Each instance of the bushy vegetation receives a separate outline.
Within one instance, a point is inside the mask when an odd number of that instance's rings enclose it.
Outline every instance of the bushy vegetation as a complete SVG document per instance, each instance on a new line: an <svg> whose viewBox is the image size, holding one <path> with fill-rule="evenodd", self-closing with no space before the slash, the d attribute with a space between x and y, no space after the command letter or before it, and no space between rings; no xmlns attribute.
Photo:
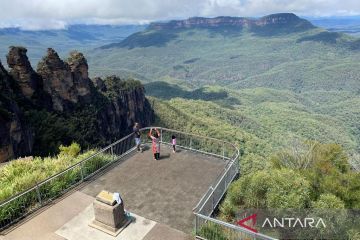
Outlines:
<svg viewBox="0 0 360 240"><path fill-rule="evenodd" d="M96 153L96 150L89 150L83 153L80 153L80 145L76 143L72 143L71 145L67 146L60 145L59 150L59 154L53 157L30 157L17 159L10 162L6 165L0 168L0 180L1 184L0 195L0 201L4 200L18 193L36 185L36 184L49 177L58 173L72 165ZM105 163L111 161L112 157L105 154L101 154L96 160L97 161Z"/></svg>
<svg viewBox="0 0 360 240"><path fill-rule="evenodd" d="M106 86L106 91L104 94L110 99L116 98L122 95L124 92L133 90L137 88L141 88L143 87L140 81L130 78L126 80L121 79L121 78L114 75L110 76L107 76L104 80L104 82Z"/></svg>
<svg viewBox="0 0 360 240"><path fill-rule="evenodd" d="M275 154L272 158L272 164L270 168L252 173L242 177L233 184L228 192L228 201L238 208L267 208L271 209L278 208L309 208L313 207L318 208L341 208L358 209L360 206L360 182L354 179L360 179L360 173L351 171L346 154L340 146L335 144L322 144L315 142L310 142L294 148L285 150ZM229 218L234 210L233 208L229 213L224 212L225 218ZM229 203L227 202L223 208L226 210Z"/></svg>
<svg viewBox="0 0 360 240"><path fill-rule="evenodd" d="M353 219L356 215L352 216L351 220L346 220L346 213L339 210L344 209L360 209L360 173L351 171L347 157L341 146L334 144L323 144L316 142L308 142L301 145L288 149L279 152L272 157L272 164L270 168L263 170L254 172L242 177L233 183L229 189L226 198L220 208L221 212L220 217L230 222L236 220L237 213L244 209L314 209L313 213L332 219L327 224L336 224L336 226L328 226L327 234L336 234L332 232L336 227L338 236L355 233L348 232L351 228L350 221L355 226L354 231L359 225ZM317 210L322 208L324 211Z"/></svg>
<svg viewBox="0 0 360 240"><path fill-rule="evenodd" d="M90 150L80 154L81 149L78 143L73 143L69 146L60 145L60 151L58 156L41 158L42 157L31 157L15 160L0 168L0 181L1 185L0 194L0 201L5 200L18 193L35 186L42 181L66 169L70 166L93 155L97 150ZM85 162L81 167L77 167L67 172L44 184L39 187L39 192L41 196L42 204L60 195L81 180L82 176L85 177L92 173L103 166L112 161L112 156L104 153L97 155L90 160ZM23 195L5 206L0 208L0 222L4 223L9 219L15 219L37 207L39 203L37 192L34 190Z"/></svg>

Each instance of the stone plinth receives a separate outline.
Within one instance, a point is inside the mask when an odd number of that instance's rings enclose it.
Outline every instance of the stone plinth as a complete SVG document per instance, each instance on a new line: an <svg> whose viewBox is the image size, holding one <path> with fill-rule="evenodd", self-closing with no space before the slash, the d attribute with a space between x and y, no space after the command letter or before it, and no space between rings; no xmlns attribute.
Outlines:
<svg viewBox="0 0 360 240"><path fill-rule="evenodd" d="M123 203L119 204L112 200L112 193L107 192L103 191L95 198L97 199L93 202L93 206L95 218L90 225L90 226L100 230L111 235L115 236L119 234L130 222L130 221L125 214Z"/></svg>

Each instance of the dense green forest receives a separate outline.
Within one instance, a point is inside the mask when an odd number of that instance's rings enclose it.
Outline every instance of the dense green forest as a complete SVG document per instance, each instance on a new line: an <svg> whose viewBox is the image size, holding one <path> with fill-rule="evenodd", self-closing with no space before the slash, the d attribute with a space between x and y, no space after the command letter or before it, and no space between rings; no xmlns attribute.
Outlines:
<svg viewBox="0 0 360 240"><path fill-rule="evenodd" d="M343 34L328 32L320 28L314 28L304 31L285 34L274 33L260 34L245 30L220 28L195 28L171 30L148 30L132 35L121 43L88 52L87 54L93 75L114 74L126 72L144 76L145 81L184 81L188 84L197 87L211 84L241 88L266 87L292 90L296 92L318 90L342 90L359 91L360 45L360 39Z"/></svg>
<svg viewBox="0 0 360 240"><path fill-rule="evenodd" d="M152 100L155 111L159 111L159 120L172 127L189 126L200 129L204 124L197 124L195 120L214 121L214 124L209 124L206 128L219 127L217 131L209 131L205 133L219 134L225 132L220 137L235 136L227 140L237 143L239 139L235 139L237 134L252 136L252 139L256 139L257 144L263 144L259 153L265 155L275 150L286 146L294 140L314 140L324 143L337 143L341 145L350 153L356 153L359 147L360 138L358 124L360 113L355 106L360 99L355 93L342 91L296 93L286 90L278 90L266 88L258 88L238 90L231 90L222 87L210 86L195 90L190 90L166 83L156 83L145 84L147 94L157 98ZM174 116L169 117L170 113L166 114L165 105L174 110ZM179 124L174 123L178 121L184 121L182 114L186 115L187 122ZM231 133L224 130L224 126L229 126ZM178 118L175 113L180 114ZM169 121L174 118L173 122Z"/></svg>

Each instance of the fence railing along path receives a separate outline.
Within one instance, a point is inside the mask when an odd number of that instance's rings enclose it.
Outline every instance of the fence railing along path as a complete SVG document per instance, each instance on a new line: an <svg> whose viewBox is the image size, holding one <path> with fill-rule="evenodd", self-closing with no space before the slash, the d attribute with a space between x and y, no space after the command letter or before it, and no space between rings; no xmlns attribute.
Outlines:
<svg viewBox="0 0 360 240"><path fill-rule="evenodd" d="M195 227L194 230L196 237L200 239L217 240L220 232L225 232L228 239L272 239L272 238L255 233L241 227L221 221L212 217L214 213L232 181L239 175L239 150L231 143L213 138L183 132L166 128L158 127L161 134L160 140L162 144L170 144L172 135L176 135L178 147L222 159L226 164L223 170L200 200L193 210L195 218L194 223ZM87 180L112 164L127 156L131 152L136 151L136 147L134 141L134 134L132 133L121 139L100 150L91 156L48 178L23 192L19 193L0 203L0 232L47 204L56 198ZM140 129L142 136L142 140L148 139L146 136L150 127ZM213 237L206 233L207 227L212 227Z"/></svg>

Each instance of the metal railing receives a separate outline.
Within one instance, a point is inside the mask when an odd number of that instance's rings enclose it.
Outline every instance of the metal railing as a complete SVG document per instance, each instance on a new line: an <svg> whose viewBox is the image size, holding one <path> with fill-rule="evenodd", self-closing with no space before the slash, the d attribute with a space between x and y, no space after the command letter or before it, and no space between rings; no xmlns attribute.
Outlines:
<svg viewBox="0 0 360 240"><path fill-rule="evenodd" d="M225 166L223 170L200 200L193 210L195 218L195 234L197 238L202 239L214 240L223 239L240 239L244 238L261 239L272 239L263 235L254 233L246 229L216 219L211 217L221 201L229 186L239 173L239 150L231 143L213 138L201 136L170 129L158 127L161 133L160 142L163 144L170 144L172 135L176 136L178 146L184 149L212 156L221 159L225 162ZM134 134L131 134L102 149L91 156L77 163L37 184L31 188L16 195L0 203L0 231L1 231L30 214L81 183L122 158L136 149L133 139ZM142 135L142 139L148 139L146 136L150 127L139 129ZM219 238L220 234L226 234L226 238Z"/></svg>
<svg viewBox="0 0 360 240"><path fill-rule="evenodd" d="M19 193L0 203L0 231L2 231L6 228L22 219L45 205L66 192L75 187L128 154L136 148L133 139L133 133L123 138L102 149L89 157L48 178L23 192Z"/></svg>

